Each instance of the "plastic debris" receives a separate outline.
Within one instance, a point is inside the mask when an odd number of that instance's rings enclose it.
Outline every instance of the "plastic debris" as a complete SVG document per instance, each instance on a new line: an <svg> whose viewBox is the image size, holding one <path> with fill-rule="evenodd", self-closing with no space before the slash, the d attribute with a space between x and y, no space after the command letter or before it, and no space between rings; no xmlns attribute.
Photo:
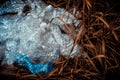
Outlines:
<svg viewBox="0 0 120 80"><path fill-rule="evenodd" d="M31 73L36 74L38 73L47 74L52 71L53 67L52 62L42 63L36 64L31 62L31 59L30 61L29 56L28 58L25 54L21 53L15 53L14 56L15 62L19 64L19 65L24 67L28 69Z"/></svg>
<svg viewBox="0 0 120 80"><path fill-rule="evenodd" d="M37 73L42 71L45 73L49 72L48 69L51 65L51 62L58 59L59 55L60 54L65 56L69 55L74 42L72 38L67 34L61 32L61 29L66 32L67 32L67 30L64 25L64 23L57 18L55 17L59 17L63 19L67 24L71 24L74 19L74 16L68 12L63 9L59 8L55 8L50 5L48 5L44 4L41 0L26 0L24 3L23 0L15 0L12 2L13 1L9 2L5 4L13 4L11 5L4 5L8 7L6 8L1 5L0 10L0 41L1 43L4 42L4 46L0 44L1 48L0 48L2 52L0 52L0 55L5 55L5 59L4 63L10 65L16 62L20 65L26 67L33 73ZM70 57L74 57L79 51L80 50L80 46L76 45L73 50L70 56ZM39 64L35 64L31 63L32 59L34 59L36 58L41 61ZM24 10L27 4L31 9L26 13ZM8 14L12 12L16 12L18 13L14 15ZM16 57L14 57L15 53L20 53L16 55L18 56ZM47 59L48 63L44 63ZM24 54L24 56L22 54L23 52ZM21 58L22 56L24 57L22 58Z"/></svg>

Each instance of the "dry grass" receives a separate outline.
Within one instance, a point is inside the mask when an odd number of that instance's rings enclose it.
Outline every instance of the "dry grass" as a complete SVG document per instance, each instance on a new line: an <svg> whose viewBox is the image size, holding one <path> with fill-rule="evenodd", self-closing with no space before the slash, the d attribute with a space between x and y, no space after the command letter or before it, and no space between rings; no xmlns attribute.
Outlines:
<svg viewBox="0 0 120 80"><path fill-rule="evenodd" d="M73 58L65 58L64 56L60 56L59 60L55 61L54 64L54 70L50 73L47 75L40 75L42 74L33 75L26 70L26 69L18 67L19 66L1 66L2 69L4 69L1 73L1 75L8 76L12 76L10 77L15 78L18 80L105 80L109 78L109 77L112 79L109 75L113 75L112 77L117 78L115 79L120 78L120 77L117 77L117 74L115 75L112 74L119 72L117 73L120 74L120 52L119 54L120 48L120 16L119 14L110 12L111 8L107 2L102 2L102 0L101 0L98 2L95 0L43 0L48 4L50 4L54 6L55 7L60 7L64 8L71 13L76 17L76 20L80 20L81 22L77 25L75 26L74 22L71 29L68 24L67 24L60 18L58 17L65 25L71 36L74 40L74 44L73 48L76 44L78 44L83 47L81 49L81 50L79 54L82 55L86 55L86 58L82 56L77 56ZM104 6L107 5L105 8L107 10L100 10L102 8L100 6ZM74 11L74 8L76 8L76 11ZM98 10L97 11L97 7L100 9Z"/></svg>

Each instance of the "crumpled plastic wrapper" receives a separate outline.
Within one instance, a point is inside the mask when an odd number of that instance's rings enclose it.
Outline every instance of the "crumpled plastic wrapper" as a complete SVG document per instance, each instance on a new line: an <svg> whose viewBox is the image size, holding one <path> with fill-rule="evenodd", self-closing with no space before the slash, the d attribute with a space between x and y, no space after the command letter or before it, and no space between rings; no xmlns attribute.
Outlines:
<svg viewBox="0 0 120 80"><path fill-rule="evenodd" d="M40 63L36 64L31 62L30 58L25 55L26 54L20 53L16 53L14 54L14 58L16 62L17 64L18 62L18 65L28 68L31 73L36 74L38 73L47 74L53 70L53 66L51 62L44 63Z"/></svg>
<svg viewBox="0 0 120 80"><path fill-rule="evenodd" d="M61 30L61 29L67 32L67 30L64 25L64 23L57 18L55 17L59 17L63 19L67 24L71 24L74 19L74 16L63 9L59 8L54 8L50 5L48 5L44 4L41 0L29 0L25 1L19 0L12 0L8 2L7 2L0 6L0 56L5 55L5 59L7 62L7 64L13 64L13 62L17 60L16 59L14 59L15 52L16 53L22 54L23 53L28 56L31 60L36 58L40 60L40 63L44 63L46 60L49 61L53 61L58 59L60 53L61 54L65 56L69 55L74 42L70 35L62 33ZM70 56L70 57L74 57L79 51L80 50L80 46L76 45L73 50ZM25 9L25 6L29 6L30 11L24 12L23 13L23 9ZM14 11L14 15L10 15L9 13L13 13Z"/></svg>

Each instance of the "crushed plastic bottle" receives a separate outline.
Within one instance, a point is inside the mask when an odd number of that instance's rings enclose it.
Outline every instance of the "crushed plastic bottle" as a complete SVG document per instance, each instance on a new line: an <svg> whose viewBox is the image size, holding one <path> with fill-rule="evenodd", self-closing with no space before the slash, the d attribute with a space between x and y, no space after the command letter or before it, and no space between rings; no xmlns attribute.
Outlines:
<svg viewBox="0 0 120 80"><path fill-rule="evenodd" d="M50 5L48 5L44 4L41 0L27 0L24 2L21 0L15 0L13 1L11 0L11 2L7 2L6 4L7 8L1 5L0 8L0 43L4 42L4 46L0 44L0 56L3 55L5 55L5 59L8 61L5 63L10 64L8 65L15 63L13 62L18 62L18 64L23 65L29 69L32 73L37 73L42 70L40 70L33 72L34 71L33 69L37 67L30 62L28 58L31 60L35 58L39 59L40 61L41 62L37 64L44 63L47 59L49 63L50 61L51 62L58 59L60 53L61 54L65 56L69 55L74 42L72 38L67 34L63 34L60 29L60 28L66 31L66 29L63 22L61 21L57 18L55 17L59 17L63 19L67 24L71 24L74 17L73 15L63 9L59 8L55 8ZM73 57L79 52L80 48L80 46L76 45L73 50L70 56ZM21 62L21 61L20 57L22 56L15 53L20 53L18 54L25 53L23 54L27 56L26 58L28 59L23 60L26 62ZM31 8L29 12L26 13L22 11L24 9L27 4L30 8ZM15 59L14 55L16 54L19 58L17 59ZM16 12L16 14L12 15L10 13L12 12ZM48 63L48 65L46 62L46 67L45 68L51 64ZM33 68L29 67L30 64ZM69 19L68 17L69 15Z"/></svg>

